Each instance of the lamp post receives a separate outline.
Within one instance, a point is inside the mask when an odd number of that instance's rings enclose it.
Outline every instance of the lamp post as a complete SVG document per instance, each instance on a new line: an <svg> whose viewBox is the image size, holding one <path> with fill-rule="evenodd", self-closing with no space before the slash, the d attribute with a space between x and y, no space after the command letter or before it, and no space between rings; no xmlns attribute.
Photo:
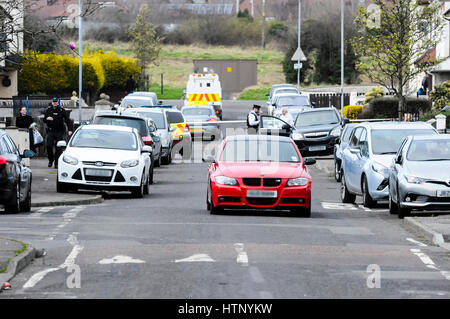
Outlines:
<svg viewBox="0 0 450 319"><path fill-rule="evenodd" d="M344 117L344 56L345 58L344 51L345 47L344 42L345 42L344 31L344 19L345 7L344 0L341 0L341 116Z"/></svg>
<svg viewBox="0 0 450 319"><path fill-rule="evenodd" d="M79 123L81 126L82 118L82 56L83 52L82 47L82 0L79 0L79 93L78 97L79 115Z"/></svg>
<svg viewBox="0 0 450 319"><path fill-rule="evenodd" d="M301 38L301 0L299 0L298 3L298 59L297 64L298 62L297 77L297 85L299 92L300 90L300 76L301 50L300 48Z"/></svg>

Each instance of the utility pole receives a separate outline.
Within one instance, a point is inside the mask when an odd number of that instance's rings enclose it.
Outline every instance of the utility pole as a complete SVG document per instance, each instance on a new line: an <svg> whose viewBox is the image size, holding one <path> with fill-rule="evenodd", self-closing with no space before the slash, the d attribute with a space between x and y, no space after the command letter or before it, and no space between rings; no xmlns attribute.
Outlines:
<svg viewBox="0 0 450 319"><path fill-rule="evenodd" d="M301 0L299 0L298 3L298 62L297 62L299 67L301 62L301 47L300 49L301 40ZM300 67L297 70L297 86L300 92Z"/></svg>
<svg viewBox="0 0 450 319"><path fill-rule="evenodd" d="M83 52L82 41L83 36L82 35L83 30L82 27L82 0L79 0L79 94L78 98L79 114L79 122L81 126L82 118L82 56Z"/></svg>
<svg viewBox="0 0 450 319"><path fill-rule="evenodd" d="M265 49L266 43L266 0L262 0L262 19L263 17L262 26L262 45L263 49Z"/></svg>
<svg viewBox="0 0 450 319"><path fill-rule="evenodd" d="M344 116L344 56L345 45L344 24L344 19L345 7L344 0L341 0L341 113L342 119Z"/></svg>

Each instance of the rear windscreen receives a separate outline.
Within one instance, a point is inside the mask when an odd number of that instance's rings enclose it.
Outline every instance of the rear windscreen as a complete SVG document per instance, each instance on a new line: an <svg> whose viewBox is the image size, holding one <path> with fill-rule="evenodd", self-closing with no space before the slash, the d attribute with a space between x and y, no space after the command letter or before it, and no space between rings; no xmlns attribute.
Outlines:
<svg viewBox="0 0 450 319"><path fill-rule="evenodd" d="M147 136L147 129L146 122L143 120L139 119L123 118L107 117L103 117L99 116L100 117L96 117L93 124L110 125L114 125L127 127L136 128L142 137L143 136Z"/></svg>

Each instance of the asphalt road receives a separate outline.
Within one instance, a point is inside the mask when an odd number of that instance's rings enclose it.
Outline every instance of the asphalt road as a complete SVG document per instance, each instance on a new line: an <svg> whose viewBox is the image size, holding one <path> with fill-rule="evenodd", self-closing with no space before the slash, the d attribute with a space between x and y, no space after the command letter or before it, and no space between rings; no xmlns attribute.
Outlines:
<svg viewBox="0 0 450 319"><path fill-rule="evenodd" d="M0 235L18 239L47 250L46 256L35 260L11 281L12 289L0 293L0 298L140 298L191 299L230 298L234 299L259 298L293 299L310 298L450 298L450 253L433 245L405 226L402 220L390 215L384 203L371 210L362 208L360 197L355 205L341 205L339 198L339 186L329 174L312 166L313 189L312 218L300 218L277 212L228 212L223 215L209 215L205 205L207 164L199 162L174 164L155 169L155 184L151 186L150 194L142 199L131 199L128 194L109 194L101 205L81 207L64 207L35 209L30 213L0 216ZM225 118L245 117L248 109L240 106L226 111Z"/></svg>

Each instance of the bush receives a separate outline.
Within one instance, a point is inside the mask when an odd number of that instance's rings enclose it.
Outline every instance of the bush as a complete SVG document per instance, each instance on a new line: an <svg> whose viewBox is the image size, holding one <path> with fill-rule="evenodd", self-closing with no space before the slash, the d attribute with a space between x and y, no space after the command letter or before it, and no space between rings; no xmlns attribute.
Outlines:
<svg viewBox="0 0 450 319"><path fill-rule="evenodd" d="M376 98L372 99L368 106L364 110L360 115L360 118L398 118L398 111L399 99L396 97L383 97L381 98ZM422 98L406 98L406 108L405 113L425 113L431 110L432 104L430 100Z"/></svg>
<svg viewBox="0 0 450 319"><path fill-rule="evenodd" d="M441 84L434 87L433 91L430 92L430 97L436 108L441 109L447 105L450 105L450 81L446 81Z"/></svg>
<svg viewBox="0 0 450 319"><path fill-rule="evenodd" d="M377 87L370 89L365 95L364 105L369 104L372 99L382 97L384 96L384 89L381 87Z"/></svg>
<svg viewBox="0 0 450 319"><path fill-rule="evenodd" d="M359 114L363 111L363 106L361 105L350 105L344 107L344 117L353 120L358 119Z"/></svg>
<svg viewBox="0 0 450 319"><path fill-rule="evenodd" d="M20 94L32 94L36 92L44 92L48 94L57 93L70 93L78 90L78 73L79 65L78 58L71 55L41 54L36 54L30 51L26 51L19 75L19 90ZM119 89L124 88L127 79L130 74L136 75L140 73L140 69L136 64L135 59L117 57L113 52L106 54L102 52L85 53L83 57L83 90L87 92L91 95L97 94L101 88L108 89L112 88Z"/></svg>

